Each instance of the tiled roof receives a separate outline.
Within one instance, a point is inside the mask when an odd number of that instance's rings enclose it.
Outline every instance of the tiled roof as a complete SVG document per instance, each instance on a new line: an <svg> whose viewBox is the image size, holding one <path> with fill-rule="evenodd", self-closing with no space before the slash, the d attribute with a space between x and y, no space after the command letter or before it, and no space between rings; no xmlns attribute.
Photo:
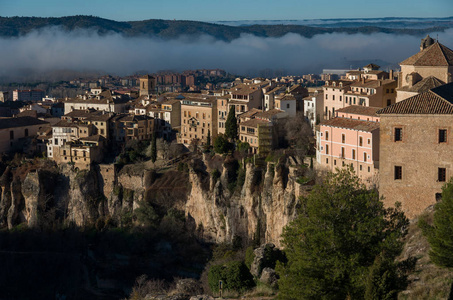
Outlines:
<svg viewBox="0 0 453 300"><path fill-rule="evenodd" d="M258 126L258 124L265 124L269 123L268 121L259 119L252 119L247 121L239 123L239 126L244 126L257 128Z"/></svg>
<svg viewBox="0 0 453 300"><path fill-rule="evenodd" d="M379 128L379 123L375 122L366 121L337 117L339 118L334 118L324 122L320 123L321 126L329 126L349 129L369 132L373 131Z"/></svg>
<svg viewBox="0 0 453 300"><path fill-rule="evenodd" d="M453 50L452 50L437 42L432 45L419 52L400 63L400 65L428 66L453 66Z"/></svg>
<svg viewBox="0 0 453 300"><path fill-rule="evenodd" d="M377 107L370 107L358 105L350 105L352 106L347 106L347 107L336 110L336 112L341 113L339 112L346 113L357 114L361 115L370 116L377 116L376 112L381 108Z"/></svg>
<svg viewBox="0 0 453 300"><path fill-rule="evenodd" d="M77 127L77 125L73 123L71 123L65 120L62 120L60 121L51 127Z"/></svg>
<svg viewBox="0 0 453 300"><path fill-rule="evenodd" d="M0 129L12 128L19 127L31 126L36 125L44 125L48 124L48 123L32 117L17 117L15 118L0 118Z"/></svg>
<svg viewBox="0 0 453 300"><path fill-rule="evenodd" d="M98 142L105 141L106 139L101 135L95 135L91 136L78 139L81 141L96 142Z"/></svg>
<svg viewBox="0 0 453 300"><path fill-rule="evenodd" d="M239 115L238 114L238 118L249 118L253 116L258 113L262 112L261 110L254 108L250 109L250 110Z"/></svg>
<svg viewBox="0 0 453 300"><path fill-rule="evenodd" d="M416 84L411 87L407 86L402 87L397 90L402 91L418 93L421 93L426 92L431 89L438 87L445 84L446 83L433 76L429 76L416 83Z"/></svg>
<svg viewBox="0 0 453 300"><path fill-rule="evenodd" d="M365 82L359 81L357 81L352 84L351 83L351 87L356 87L375 88L381 86L383 86L395 82L395 80L386 79L382 80L377 79L379 80L365 80ZM381 85L378 84L381 83Z"/></svg>
<svg viewBox="0 0 453 300"><path fill-rule="evenodd" d="M285 114L286 112L282 110L277 109L273 109L271 110L270 110L258 113L255 116L255 118L268 119L269 119L274 116L280 114Z"/></svg>
<svg viewBox="0 0 453 300"><path fill-rule="evenodd" d="M453 83L447 84L409 98L382 109L377 112L379 114L453 114Z"/></svg>

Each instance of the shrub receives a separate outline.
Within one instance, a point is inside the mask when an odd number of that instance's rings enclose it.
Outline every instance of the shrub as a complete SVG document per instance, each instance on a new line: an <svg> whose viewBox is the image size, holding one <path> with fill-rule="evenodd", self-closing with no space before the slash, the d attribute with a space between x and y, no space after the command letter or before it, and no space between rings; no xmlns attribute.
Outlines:
<svg viewBox="0 0 453 300"><path fill-rule="evenodd" d="M210 267L208 274L208 280L210 288L213 292L219 292L219 281L222 280L224 290L242 292L253 287L254 283L253 278L248 269L242 261L234 261L221 265L214 265Z"/></svg>

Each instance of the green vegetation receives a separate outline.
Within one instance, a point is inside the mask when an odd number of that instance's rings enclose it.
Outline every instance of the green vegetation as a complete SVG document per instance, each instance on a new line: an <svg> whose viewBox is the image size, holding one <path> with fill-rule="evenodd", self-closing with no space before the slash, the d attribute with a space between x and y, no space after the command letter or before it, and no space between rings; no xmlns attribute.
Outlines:
<svg viewBox="0 0 453 300"><path fill-rule="evenodd" d="M227 153L233 150L234 150L234 144L230 143L226 137L225 135L219 134L214 141L214 151L219 154L222 154Z"/></svg>
<svg viewBox="0 0 453 300"><path fill-rule="evenodd" d="M394 208L384 208L376 190L367 190L350 168L327 176L323 184L315 186L309 196L303 199L297 218L285 228L282 236L288 263L278 265L277 270L281 278L279 282L279 299L363 299L365 295L371 296L367 299L387 299L384 297L392 297L406 286L406 277L403 271L407 264L396 263L395 259L401 253L403 245L402 239L407 233L408 221L398 205Z"/></svg>
<svg viewBox="0 0 453 300"><path fill-rule="evenodd" d="M223 281L223 289L229 291L227 290L232 290L238 292L242 292L254 286L253 278L248 269L242 261L232 261L225 264L219 265L214 265L209 269L208 276L208 280L210 288L215 293L219 292L219 281Z"/></svg>
<svg viewBox="0 0 453 300"><path fill-rule="evenodd" d="M453 226L452 228L453 220L453 178L451 178L449 182L444 185L442 189L442 199L435 206L433 221L433 225L428 224L425 218L420 219L419 224L427 238L431 248L429 255L430 258L433 263L441 267L449 268L453 268Z"/></svg>
<svg viewBox="0 0 453 300"><path fill-rule="evenodd" d="M225 137L230 140L233 141L237 140L238 136L238 126L237 119L235 113L235 106L231 106L230 110L228 114L227 119L225 123Z"/></svg>

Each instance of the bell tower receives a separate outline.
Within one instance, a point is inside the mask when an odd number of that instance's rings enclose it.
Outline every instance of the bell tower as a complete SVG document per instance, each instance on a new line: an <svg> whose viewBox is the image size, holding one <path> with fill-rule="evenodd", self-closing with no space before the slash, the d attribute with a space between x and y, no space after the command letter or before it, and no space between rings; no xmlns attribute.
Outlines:
<svg viewBox="0 0 453 300"><path fill-rule="evenodd" d="M150 95L155 93L156 91L156 80L153 76L147 75L143 75L145 76L140 77L140 96L146 95Z"/></svg>

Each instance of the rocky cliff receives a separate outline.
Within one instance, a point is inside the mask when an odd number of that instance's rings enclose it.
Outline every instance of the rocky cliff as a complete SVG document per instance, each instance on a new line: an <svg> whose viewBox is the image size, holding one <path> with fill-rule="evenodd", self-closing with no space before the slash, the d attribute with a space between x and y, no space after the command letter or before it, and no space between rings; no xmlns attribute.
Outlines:
<svg viewBox="0 0 453 300"><path fill-rule="evenodd" d="M116 220L121 225L123 215L130 214L144 201L148 201L158 210L167 210L173 207L184 212L202 238L214 242L231 242L237 235L245 241L269 242L279 245L283 227L294 217L300 191L300 186L296 181L295 169L283 161L279 163L270 163L257 166L251 163L242 164L231 158L224 159L214 168L211 163L212 157L193 159L188 165L187 171L172 170L159 173L145 169L143 164L125 166L120 171L115 165L100 165L88 171L79 171L67 166L60 167L43 165L5 169L0 179L0 225L11 228L21 223L26 223L29 227L48 225L55 221L64 222L72 222L79 226L92 225L100 218L110 218ZM214 172L218 172L219 176L213 176Z"/></svg>

